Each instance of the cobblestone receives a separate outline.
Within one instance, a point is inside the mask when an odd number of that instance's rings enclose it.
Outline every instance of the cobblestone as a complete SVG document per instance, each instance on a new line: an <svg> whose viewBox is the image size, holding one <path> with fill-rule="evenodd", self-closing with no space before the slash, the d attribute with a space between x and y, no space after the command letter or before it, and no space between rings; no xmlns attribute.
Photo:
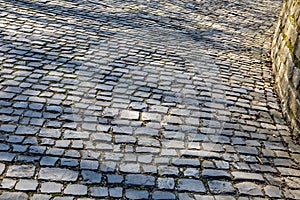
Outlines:
<svg viewBox="0 0 300 200"><path fill-rule="evenodd" d="M40 189L42 193L49 193L51 194L56 193L60 193L63 187L63 185L59 183L51 182L45 182L47 183L43 183L42 182L41 187Z"/></svg>
<svg viewBox="0 0 300 200"><path fill-rule="evenodd" d="M265 187L264 190L267 196L271 198L281 198L282 196L280 189L277 187L268 185L268 186Z"/></svg>
<svg viewBox="0 0 300 200"><path fill-rule="evenodd" d="M93 187L89 190L91 191L91 196L94 197L107 197L108 195L108 188L104 187Z"/></svg>
<svg viewBox="0 0 300 200"><path fill-rule="evenodd" d="M168 200L176 199L176 198L175 194L171 193L172 192L159 191L155 191L152 196L153 199L170 199Z"/></svg>
<svg viewBox="0 0 300 200"><path fill-rule="evenodd" d="M6 176L9 177L26 178L30 178L34 176L35 172L35 167L31 165L11 165L13 166L9 166L7 172Z"/></svg>
<svg viewBox="0 0 300 200"><path fill-rule="evenodd" d="M155 178L151 176L138 174L129 174L131 175L127 175L125 179L125 184L131 186L135 186L150 187L155 185Z"/></svg>
<svg viewBox="0 0 300 200"><path fill-rule="evenodd" d="M175 182L173 178L158 178L157 181L157 185L159 189L170 189L170 190L174 189L175 186Z"/></svg>
<svg viewBox="0 0 300 200"><path fill-rule="evenodd" d="M210 1L118 1L114 0L92 1L48 1L40 0L8 1L0 0L0 160L1 190L0 199L145 199L266 199L270 198L299 199L299 174L300 148L291 137L289 127L284 120L273 85L272 71L269 60L269 43L274 31L281 4L280 0L250 1L246 0Z"/></svg>
<svg viewBox="0 0 300 200"><path fill-rule="evenodd" d="M241 195L242 194L252 196L263 196L263 194L261 188L257 184L249 182L244 182L236 184L236 186L238 189Z"/></svg>
<svg viewBox="0 0 300 200"><path fill-rule="evenodd" d="M235 177L232 179L237 180L246 180L250 181L248 180L255 181L260 181L264 182L264 177L263 179L262 175L253 173L239 172L232 172L233 177Z"/></svg>
<svg viewBox="0 0 300 200"><path fill-rule="evenodd" d="M66 169L54 168L41 168L40 172L39 173L39 179L49 180L60 181L76 181L78 177L78 172Z"/></svg>
<svg viewBox="0 0 300 200"><path fill-rule="evenodd" d="M64 194L75 195L86 195L87 193L87 186L78 184L73 184L69 185L65 188L64 193Z"/></svg>
<svg viewBox="0 0 300 200"><path fill-rule="evenodd" d="M35 191L37 189L38 183L36 180L21 180L16 184L15 188L16 190L29 191Z"/></svg>
<svg viewBox="0 0 300 200"><path fill-rule="evenodd" d="M220 181L212 180L214 181L208 181L208 185L210 190L212 194L235 194L235 190L230 182Z"/></svg>
<svg viewBox="0 0 300 200"><path fill-rule="evenodd" d="M131 199L148 199L149 195L149 193L147 191L143 190L137 190L130 189L126 190L126 198Z"/></svg>
<svg viewBox="0 0 300 200"><path fill-rule="evenodd" d="M123 193L123 188L121 187L117 187L113 188L110 188L109 191L109 195L112 197L118 198L122 197Z"/></svg>
<svg viewBox="0 0 300 200"><path fill-rule="evenodd" d="M28 199L28 195L22 192L4 192L0 195L0 199L3 200L26 200Z"/></svg>
<svg viewBox="0 0 300 200"><path fill-rule="evenodd" d="M99 173L93 171L83 170L81 173L83 180L84 181L87 183L101 183L102 179L102 175L103 174Z"/></svg>
<svg viewBox="0 0 300 200"><path fill-rule="evenodd" d="M224 178L231 179L231 177L226 171L220 170L208 169L204 169L202 172L202 176L205 178Z"/></svg>
<svg viewBox="0 0 300 200"><path fill-rule="evenodd" d="M3 178L0 186L2 189L10 189L14 188L15 185L17 181L16 180L4 178L4 180Z"/></svg>
<svg viewBox="0 0 300 200"><path fill-rule="evenodd" d="M198 192L205 193L206 191L205 187L203 183L204 182L198 181L200 180L184 179L179 179L178 184L178 190L181 191L196 192L200 193Z"/></svg>

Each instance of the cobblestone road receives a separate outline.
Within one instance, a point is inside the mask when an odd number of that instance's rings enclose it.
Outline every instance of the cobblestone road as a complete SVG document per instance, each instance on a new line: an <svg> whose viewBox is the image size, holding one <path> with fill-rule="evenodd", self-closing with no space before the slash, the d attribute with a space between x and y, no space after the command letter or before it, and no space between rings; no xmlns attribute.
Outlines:
<svg viewBox="0 0 300 200"><path fill-rule="evenodd" d="M0 158L0 199L8 200L35 199L39 200L58 199L166 199L199 200L300 199L300 147L293 143L287 126L280 111L277 97L273 89L269 55L270 41L275 28L281 4L280 0L158 0L147 1L91 0L0 0Z"/></svg>

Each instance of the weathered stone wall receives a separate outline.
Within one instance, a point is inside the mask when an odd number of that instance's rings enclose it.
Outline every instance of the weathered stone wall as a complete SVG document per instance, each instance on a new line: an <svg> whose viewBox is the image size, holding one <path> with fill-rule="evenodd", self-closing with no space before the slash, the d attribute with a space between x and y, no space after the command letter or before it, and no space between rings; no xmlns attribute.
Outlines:
<svg viewBox="0 0 300 200"><path fill-rule="evenodd" d="M299 132L300 128L300 0L285 0L282 9L272 45L272 49L273 69L275 76L277 90L282 102L283 111L285 115L291 123L293 129L293 133L298 136L300 136Z"/></svg>

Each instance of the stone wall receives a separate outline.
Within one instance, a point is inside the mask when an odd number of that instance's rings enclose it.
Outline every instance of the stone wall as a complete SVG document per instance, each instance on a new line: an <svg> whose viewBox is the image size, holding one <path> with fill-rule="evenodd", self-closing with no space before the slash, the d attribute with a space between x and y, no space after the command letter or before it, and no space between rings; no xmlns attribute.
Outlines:
<svg viewBox="0 0 300 200"><path fill-rule="evenodd" d="M299 137L300 129L300 0L285 0L283 6L275 33L272 45L272 51L273 69L275 76L276 86L277 90L282 102L283 111L288 120L291 124L294 134Z"/></svg>

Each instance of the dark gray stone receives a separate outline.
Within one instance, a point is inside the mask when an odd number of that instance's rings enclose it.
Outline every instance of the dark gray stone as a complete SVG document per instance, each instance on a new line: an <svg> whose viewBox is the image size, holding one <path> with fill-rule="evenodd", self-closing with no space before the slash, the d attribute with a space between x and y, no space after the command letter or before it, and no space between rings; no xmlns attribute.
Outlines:
<svg viewBox="0 0 300 200"><path fill-rule="evenodd" d="M172 160L172 164L176 166L187 166L200 167L200 161L197 159L191 159L177 158L179 159L174 159Z"/></svg>
<svg viewBox="0 0 300 200"><path fill-rule="evenodd" d="M18 127L15 133L17 135L35 135L38 131L39 129L35 127L23 126L18 126Z"/></svg>
<svg viewBox="0 0 300 200"><path fill-rule="evenodd" d="M238 181L242 180L247 181L257 181L264 182L264 177L263 179L262 175L254 173L240 172L232 172L233 177L234 177L233 179Z"/></svg>
<svg viewBox="0 0 300 200"><path fill-rule="evenodd" d="M202 181L191 179L179 179L178 184L178 191L196 192L201 193L205 193L206 191L205 187Z"/></svg>
<svg viewBox="0 0 300 200"><path fill-rule="evenodd" d="M122 175L114 174L107 174L107 181L110 185L111 184L121 183L124 179Z"/></svg>
<svg viewBox="0 0 300 200"><path fill-rule="evenodd" d="M76 167L80 164L79 163L77 159L73 159L63 158L60 160L60 164L61 166L72 167Z"/></svg>
<svg viewBox="0 0 300 200"><path fill-rule="evenodd" d="M0 126L0 131L2 132L11 133L15 131L13 130L15 130L17 126L16 125L4 124Z"/></svg>
<svg viewBox="0 0 300 200"><path fill-rule="evenodd" d="M57 157L51 157L45 156L44 158L43 156L40 162L40 165L43 166L55 166L56 163L58 159Z"/></svg>
<svg viewBox="0 0 300 200"><path fill-rule="evenodd" d="M155 178L153 176L138 174L130 174L126 176L125 180L125 184L129 186L134 186L149 187L153 187L155 184Z"/></svg>
<svg viewBox="0 0 300 200"><path fill-rule="evenodd" d="M121 187L112 187L114 188L109 188L109 193L110 197L119 198L123 196L123 188Z"/></svg>
<svg viewBox="0 0 300 200"><path fill-rule="evenodd" d="M98 161L94 160L81 160L80 164L80 168L83 169L93 170L97 170L99 165Z"/></svg>
<svg viewBox="0 0 300 200"><path fill-rule="evenodd" d="M152 198L152 199L159 200L157 199L165 200L169 200L176 199L176 198L175 194L171 192L161 191L155 191L154 193L153 191Z"/></svg>
<svg viewBox="0 0 300 200"><path fill-rule="evenodd" d="M224 178L231 179L231 176L225 171L221 170L205 169L202 172L202 177L205 178Z"/></svg>
<svg viewBox="0 0 300 200"><path fill-rule="evenodd" d="M125 194L126 198L131 199L149 199L149 192L145 190L139 190L131 189L127 189L125 192Z"/></svg>
<svg viewBox="0 0 300 200"><path fill-rule="evenodd" d="M253 155L258 155L258 151L256 147L240 146L235 146L235 148L240 154Z"/></svg>
<svg viewBox="0 0 300 200"><path fill-rule="evenodd" d="M108 188L106 187L92 187L90 188L91 196L94 197L108 197Z"/></svg>
<svg viewBox="0 0 300 200"><path fill-rule="evenodd" d="M214 180L212 181L208 181L208 183L209 189L212 194L235 194L235 190L230 182L220 181Z"/></svg>
<svg viewBox="0 0 300 200"><path fill-rule="evenodd" d="M99 173L93 171L83 170L81 173L82 177L84 182L89 183L101 183L102 179L102 175L103 174Z"/></svg>

